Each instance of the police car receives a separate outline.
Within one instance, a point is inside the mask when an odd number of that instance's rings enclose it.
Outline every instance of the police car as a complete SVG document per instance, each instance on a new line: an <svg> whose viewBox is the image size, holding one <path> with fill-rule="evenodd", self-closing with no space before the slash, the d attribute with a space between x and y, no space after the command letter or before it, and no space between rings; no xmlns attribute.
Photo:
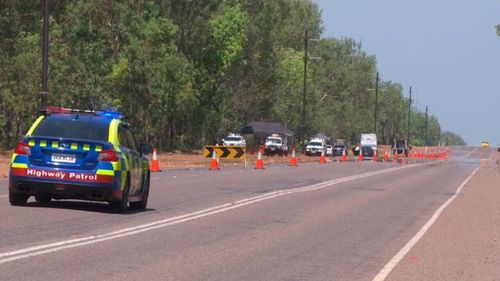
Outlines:
<svg viewBox="0 0 500 281"><path fill-rule="evenodd" d="M107 201L115 212L125 213L129 207L142 210L146 208L149 194L150 176L148 160L145 155L151 152L151 146L146 144L138 146L121 113L114 111L100 111L80 110L57 107L46 107L25 136L17 145L12 155L9 174L9 200L12 205L25 205L30 196L34 196L37 202L46 203L54 199L79 199L97 201Z"/></svg>

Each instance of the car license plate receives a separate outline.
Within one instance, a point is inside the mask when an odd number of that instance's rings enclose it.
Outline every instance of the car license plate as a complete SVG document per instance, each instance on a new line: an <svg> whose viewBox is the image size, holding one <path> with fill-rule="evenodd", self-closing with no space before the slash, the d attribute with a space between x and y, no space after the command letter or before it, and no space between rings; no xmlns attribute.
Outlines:
<svg viewBox="0 0 500 281"><path fill-rule="evenodd" d="M75 155L67 154L52 154L52 156L51 158L53 162L71 163L75 163L76 161L76 157Z"/></svg>

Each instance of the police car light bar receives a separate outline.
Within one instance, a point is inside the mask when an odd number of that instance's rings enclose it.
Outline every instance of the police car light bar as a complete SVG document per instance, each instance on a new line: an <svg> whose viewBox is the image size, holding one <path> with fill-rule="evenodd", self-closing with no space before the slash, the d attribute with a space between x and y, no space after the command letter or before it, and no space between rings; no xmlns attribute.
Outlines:
<svg viewBox="0 0 500 281"><path fill-rule="evenodd" d="M102 116L114 119L119 119L124 117L120 112L114 111L103 111L102 114Z"/></svg>
<svg viewBox="0 0 500 281"><path fill-rule="evenodd" d="M78 113L91 114L103 116L108 118L117 119L121 119L126 117L120 112L116 111L112 109L109 109L101 111L87 110L76 109L61 107L51 106L47 106L46 108L40 111L41 113L45 115L56 114L67 114Z"/></svg>

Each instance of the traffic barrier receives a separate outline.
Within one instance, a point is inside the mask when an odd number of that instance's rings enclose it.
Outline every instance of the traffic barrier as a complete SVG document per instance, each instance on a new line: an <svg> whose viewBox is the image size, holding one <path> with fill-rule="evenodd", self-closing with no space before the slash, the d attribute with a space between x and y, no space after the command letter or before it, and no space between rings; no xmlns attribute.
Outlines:
<svg viewBox="0 0 500 281"><path fill-rule="evenodd" d="M209 170L220 170L219 166L219 162L217 157L217 153L215 150L212 152L212 156Z"/></svg>
<svg viewBox="0 0 500 281"><path fill-rule="evenodd" d="M151 162L151 164L150 171L153 172L161 172L161 171L158 158L157 157L157 150L155 147L153 150L153 158Z"/></svg>
<svg viewBox="0 0 500 281"><path fill-rule="evenodd" d="M293 166L294 167L298 166L297 163L296 150L294 146L292 149L292 154L290 159L290 163L289 166Z"/></svg>
<svg viewBox="0 0 500 281"><path fill-rule="evenodd" d="M263 152L264 148L261 146L258 152L258 155L256 163L255 169L264 169L264 163L262 157Z"/></svg>
<svg viewBox="0 0 500 281"><path fill-rule="evenodd" d="M203 150L203 154L205 158L210 158L212 157L214 152L216 152L217 158L218 161L223 158L230 159L241 159L244 161L244 165L245 169L247 166L246 147L244 146L226 146L212 145L210 146L205 146Z"/></svg>
<svg viewBox="0 0 500 281"><path fill-rule="evenodd" d="M347 158L346 149L344 148L342 152L342 154L341 161L343 162L347 162Z"/></svg>
<svg viewBox="0 0 500 281"><path fill-rule="evenodd" d="M321 164L325 164L326 163L326 159L325 154L326 147L323 147L321 154L319 163Z"/></svg>
<svg viewBox="0 0 500 281"><path fill-rule="evenodd" d="M214 146L205 146L203 151L204 157L208 158L212 157L214 151L216 151L218 157L220 158L241 159L246 159L246 147L242 146L220 146L216 145Z"/></svg>

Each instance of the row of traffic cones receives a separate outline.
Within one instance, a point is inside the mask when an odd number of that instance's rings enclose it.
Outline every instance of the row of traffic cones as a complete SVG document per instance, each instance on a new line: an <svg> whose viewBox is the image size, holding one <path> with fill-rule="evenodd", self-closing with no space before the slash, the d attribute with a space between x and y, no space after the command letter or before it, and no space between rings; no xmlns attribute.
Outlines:
<svg viewBox="0 0 500 281"><path fill-rule="evenodd" d="M432 160L437 159L442 160L446 160L448 157L449 148L438 153L435 152L431 153L425 153L421 152L411 153L408 156L408 160L415 159L427 159ZM403 164L407 163L406 154L402 153L400 156L397 152L393 154L385 151L383 157L383 162L390 162L392 157L392 162L399 162ZM159 172L161 171L157 154L157 149L153 148L153 155L150 167L151 172ZM264 147L261 146L258 151L257 160L255 164L255 169L265 169L264 162L262 157L264 153ZM213 151L209 170L220 170L219 162L216 151ZM292 148L292 152L289 165L294 167L298 166L298 159L296 155L296 147ZM326 149L323 149L320 157L319 164L326 164ZM341 162L348 162L346 150L344 149L339 160ZM377 151L374 152L373 162L378 162L379 160ZM360 150L357 160L359 162L363 162L363 156Z"/></svg>

